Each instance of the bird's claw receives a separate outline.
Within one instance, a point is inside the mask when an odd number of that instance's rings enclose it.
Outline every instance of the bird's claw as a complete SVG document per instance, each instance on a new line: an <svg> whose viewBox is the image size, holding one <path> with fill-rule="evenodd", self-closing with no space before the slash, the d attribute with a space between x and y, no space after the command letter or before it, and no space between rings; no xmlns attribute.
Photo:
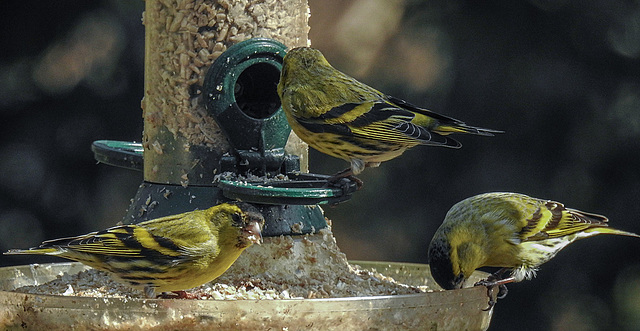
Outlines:
<svg viewBox="0 0 640 331"><path fill-rule="evenodd" d="M492 309L495 305L496 304L498 299L502 299L505 298L508 292L506 285L502 284L498 285L484 285L482 286L486 286L487 290L487 295L489 299L488 303L488 307L484 309L481 310L485 311L488 311ZM494 293L497 286L498 290L498 292L495 296ZM483 285L479 284L475 283L478 285Z"/></svg>
<svg viewBox="0 0 640 331"><path fill-rule="evenodd" d="M328 178L327 177L327 182L326 187L332 186L340 188L342 191L344 196L350 195L352 192L352 183L356 183L356 190L360 190L363 186L363 181L358 178L349 172L345 171L342 171Z"/></svg>
<svg viewBox="0 0 640 331"><path fill-rule="evenodd" d="M499 284L499 290L497 295L497 299L504 299L507 295L508 293L508 289L505 284L501 284L500 286Z"/></svg>
<svg viewBox="0 0 640 331"><path fill-rule="evenodd" d="M505 270L502 269L497 272L488 276L487 279L480 280L473 285L476 286L485 286L487 289L487 294L489 298L488 307L482 311L487 311L493 308L496 303L498 299L504 299L508 293L508 289L505 284L515 281L513 277L501 279L501 277ZM497 286L498 292L494 295L494 291Z"/></svg>
<svg viewBox="0 0 640 331"><path fill-rule="evenodd" d="M487 308L481 310L484 311L488 311L490 310L494 307L497 302L497 297L495 300L493 296L493 291L494 287L487 287L487 296L489 297L488 306Z"/></svg>
<svg viewBox="0 0 640 331"><path fill-rule="evenodd" d="M163 292L157 296L157 298L166 299L195 299L198 297L196 296L183 290L178 290L180 291Z"/></svg>
<svg viewBox="0 0 640 331"><path fill-rule="evenodd" d="M341 197L346 198L354 192L352 179L344 177L346 178L341 178L335 182L328 181L323 187L335 187L341 190ZM355 190L359 190L362 185L362 181L354 177L353 177L357 186ZM331 205L333 206L337 205L340 201L338 201Z"/></svg>
<svg viewBox="0 0 640 331"><path fill-rule="evenodd" d="M355 182L357 187L356 190L360 190L363 186L364 182L357 177L353 175L348 175L350 176L344 177L350 181Z"/></svg>
<svg viewBox="0 0 640 331"><path fill-rule="evenodd" d="M356 177L352 169L351 168L347 168L335 174L328 178L327 179L327 183L335 185L342 187L346 194L347 190L349 187L349 182L355 182L357 186L357 190L361 189L363 185L363 181Z"/></svg>
<svg viewBox="0 0 640 331"><path fill-rule="evenodd" d="M487 290L487 295L489 299L488 303L488 307L481 310L486 311L491 310L496 304L498 299L503 299L508 292L506 285L502 284L496 284L496 282L488 279L484 279L486 280L481 280L475 283L474 286L485 286ZM498 289L498 293L494 294L496 286Z"/></svg>

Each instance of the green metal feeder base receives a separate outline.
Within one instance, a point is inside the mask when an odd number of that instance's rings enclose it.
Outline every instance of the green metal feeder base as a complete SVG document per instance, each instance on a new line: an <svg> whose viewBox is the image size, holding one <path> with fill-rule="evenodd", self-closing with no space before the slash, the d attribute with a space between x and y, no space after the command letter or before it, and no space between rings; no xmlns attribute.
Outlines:
<svg viewBox="0 0 640 331"><path fill-rule="evenodd" d="M273 178L255 179L250 181L238 179L220 179L207 186L201 185L177 185L147 182L141 184L123 220L124 224L130 224L198 209L202 210L226 201L239 200L255 204L265 216L266 223L263 236L295 235L312 233L327 226L322 210L315 205L322 204L335 204L348 200L357 189L355 182L344 179L339 186L329 186L327 180L329 176L296 172L291 172L277 180ZM140 143L105 140L93 142L92 148L96 161L133 170L141 171L143 163L142 147Z"/></svg>

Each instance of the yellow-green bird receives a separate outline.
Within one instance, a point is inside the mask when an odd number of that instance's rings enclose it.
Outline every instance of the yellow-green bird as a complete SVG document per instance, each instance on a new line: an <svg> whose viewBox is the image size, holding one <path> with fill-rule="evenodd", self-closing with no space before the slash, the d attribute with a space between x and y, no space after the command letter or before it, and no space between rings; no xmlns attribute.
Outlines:
<svg viewBox="0 0 640 331"><path fill-rule="evenodd" d="M377 167L382 162L398 157L407 149L417 145L428 145L458 148L462 145L448 135L454 133L464 133L488 136L502 132L467 125L461 121L418 107L404 101L382 93L371 87L339 71L331 66L319 50L307 47L291 49L284 57L280 80L277 89L282 107L293 130L300 138L318 151L349 162L351 167L333 177L340 178L359 174L367 167Z"/></svg>
<svg viewBox="0 0 640 331"><path fill-rule="evenodd" d="M155 297L156 292L182 291L210 282L226 271L246 248L261 241L261 230L264 223L264 218L257 208L246 203L223 203L205 210L198 210L176 215L149 220L133 225L120 225L101 231L79 236L45 241L39 247L22 250L11 250L3 254L35 254L56 256L80 262L91 267L112 273L119 280L135 288L141 289L150 298Z"/></svg>
<svg viewBox="0 0 640 331"><path fill-rule="evenodd" d="M517 282L534 277L538 267L552 258L562 249L576 240L602 234L609 234L640 237L636 234L607 227L608 219L604 216L566 208L559 202L534 198L519 193L487 193L468 198L456 204L450 209L441 225L432 239L428 251L428 260L433 278L442 288L447 290L460 288L476 269L485 266L503 268L487 280L479 283L491 287L511 282ZM508 277L501 278L503 273L508 270L512 271Z"/></svg>

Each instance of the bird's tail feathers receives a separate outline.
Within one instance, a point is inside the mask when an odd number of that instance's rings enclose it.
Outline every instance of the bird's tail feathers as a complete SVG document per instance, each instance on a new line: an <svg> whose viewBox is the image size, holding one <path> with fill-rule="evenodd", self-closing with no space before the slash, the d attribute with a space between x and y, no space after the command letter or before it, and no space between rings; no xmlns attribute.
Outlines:
<svg viewBox="0 0 640 331"><path fill-rule="evenodd" d="M479 135L484 136L493 136L496 134L504 133L504 131L476 127L468 125L461 121L451 117L434 112L430 110L419 107L400 99L390 96L386 96L387 100L401 107L409 110L415 113L427 116L436 120L437 120L438 124L435 128L431 129L435 132L441 135L446 135L454 133L462 133Z"/></svg>
<svg viewBox="0 0 640 331"><path fill-rule="evenodd" d="M636 237L640 238L640 235L634 233L616 229L608 227L595 227L584 231L587 232L596 232L599 234L607 234L620 235L632 237Z"/></svg>
<svg viewBox="0 0 640 331"><path fill-rule="evenodd" d="M466 124L462 122L457 121L453 123L442 124L436 127L434 131L441 135L446 135L454 133L459 133L472 134L484 136L493 136L496 134L504 133L504 131L483 128L466 125Z"/></svg>

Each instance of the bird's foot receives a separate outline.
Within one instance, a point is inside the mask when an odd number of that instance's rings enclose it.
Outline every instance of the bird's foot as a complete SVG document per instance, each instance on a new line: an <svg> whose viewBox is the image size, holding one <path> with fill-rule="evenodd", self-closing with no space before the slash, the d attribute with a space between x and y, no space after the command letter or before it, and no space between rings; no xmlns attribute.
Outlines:
<svg viewBox="0 0 640 331"><path fill-rule="evenodd" d="M181 291L162 292L159 296L158 294L158 298L167 299L194 299L198 298L194 295L190 293L183 290L179 290Z"/></svg>
<svg viewBox="0 0 640 331"><path fill-rule="evenodd" d="M350 176L343 177L343 179L346 179L352 182L355 182L356 184L357 190L360 190L363 186L363 181L357 177L353 175L348 175ZM344 184L348 187L349 183Z"/></svg>
<svg viewBox="0 0 640 331"><path fill-rule="evenodd" d="M505 298L508 292L508 289L505 284L494 285L491 283L483 283L487 280L483 281L480 281L474 284L474 286L485 286L487 289L487 295L489 299L487 308L483 309L483 311L487 311L492 309L496 304L498 299L502 299ZM494 296L494 292L497 287L499 292Z"/></svg>
<svg viewBox="0 0 640 331"><path fill-rule="evenodd" d="M355 182L358 190L360 190L363 186L363 181L356 177L353 173L352 168L347 168L333 175L327 179L327 184L330 185L340 187L343 191L345 195L349 193L350 182Z"/></svg>
<svg viewBox="0 0 640 331"><path fill-rule="evenodd" d="M488 307L482 310L487 311L493 308L496 303L498 299L504 299L508 293L507 284L515 281L515 278L511 277L506 278L502 279L501 277L505 270L502 269L497 272L490 275L487 279L481 280L475 283L474 286L485 286L487 289L487 294L489 298ZM494 292L497 287L499 292L494 296Z"/></svg>

